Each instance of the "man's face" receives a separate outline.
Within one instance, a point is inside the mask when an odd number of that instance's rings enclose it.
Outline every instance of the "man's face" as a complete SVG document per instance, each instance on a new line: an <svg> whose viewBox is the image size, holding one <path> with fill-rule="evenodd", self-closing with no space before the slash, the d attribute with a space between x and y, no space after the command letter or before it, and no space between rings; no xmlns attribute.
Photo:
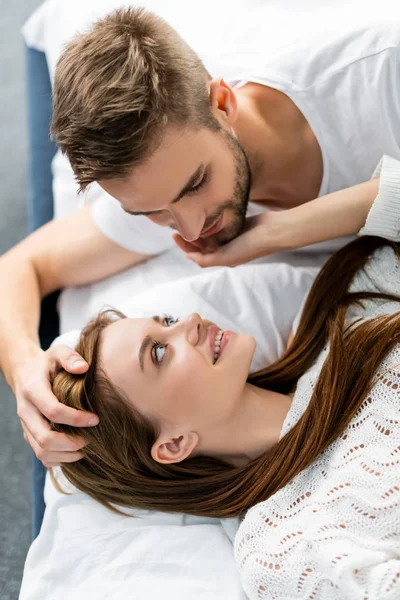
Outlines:
<svg viewBox="0 0 400 600"><path fill-rule="evenodd" d="M169 226L177 230L184 239L191 243L201 237L210 246L218 246L226 243L241 233L244 227L246 211L249 198L251 182L251 173L247 158L242 147L234 136L224 128L216 132L203 128L198 131L177 129L170 127L167 131L161 144L148 160L133 169L132 173L122 179L103 180L99 182L103 189L119 201L126 212L137 214L144 214L154 222L163 226Z"/></svg>

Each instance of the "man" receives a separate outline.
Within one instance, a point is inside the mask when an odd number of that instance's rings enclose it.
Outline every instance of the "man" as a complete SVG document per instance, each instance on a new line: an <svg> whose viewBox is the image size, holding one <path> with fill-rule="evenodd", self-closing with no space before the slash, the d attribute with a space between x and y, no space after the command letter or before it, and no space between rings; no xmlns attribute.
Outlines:
<svg viewBox="0 0 400 600"><path fill-rule="evenodd" d="M52 132L70 161L81 190L96 180L115 200L107 197L39 230L0 259L0 279L4 293L0 305L0 366L17 399L17 409L26 439L46 467L80 459L83 443L50 431L47 419L80 427L91 425L88 415L60 405L51 392L51 378L61 366L73 373L83 373L87 367L73 351L62 345L43 354L38 346L37 332L40 298L59 288L90 283L116 273L170 247L174 242L199 266L234 265L280 250L298 247L357 232L365 221L365 207L378 190L378 180L367 181L383 153L399 158L400 111L398 94L400 26L387 24L339 34L327 44L317 37L310 56L309 45L274 58L228 85L223 79L211 79L196 55L168 24L141 9L118 10L97 23L91 31L74 39L60 58L55 77ZM266 206L285 210L265 211Z"/></svg>

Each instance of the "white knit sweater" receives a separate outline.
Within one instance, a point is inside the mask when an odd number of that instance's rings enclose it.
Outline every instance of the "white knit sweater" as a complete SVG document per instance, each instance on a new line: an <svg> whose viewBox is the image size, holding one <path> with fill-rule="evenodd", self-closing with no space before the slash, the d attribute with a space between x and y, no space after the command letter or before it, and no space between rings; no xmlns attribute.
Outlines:
<svg viewBox="0 0 400 600"><path fill-rule="evenodd" d="M310 466L299 474L286 486L269 499L256 505L248 511L236 535L234 551L243 587L250 600L272 599L289 600L396 600L400 600L400 347L396 346L380 366L373 389L341 436ZM376 235L400 242L400 162L384 156L373 175L381 175L379 192L360 235ZM400 265L392 250L386 247L376 251L353 281L350 290L377 290L400 295ZM299 380L291 407L282 426L281 437L296 423L306 408L329 349L325 347L316 362ZM367 318L400 310L400 303L371 299L361 308L351 308L346 316L351 319L361 316Z"/></svg>

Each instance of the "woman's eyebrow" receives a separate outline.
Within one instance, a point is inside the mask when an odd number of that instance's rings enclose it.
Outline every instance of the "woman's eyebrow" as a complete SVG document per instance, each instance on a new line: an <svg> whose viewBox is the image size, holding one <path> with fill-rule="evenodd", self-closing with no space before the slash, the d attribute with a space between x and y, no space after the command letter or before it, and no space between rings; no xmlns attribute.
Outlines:
<svg viewBox="0 0 400 600"><path fill-rule="evenodd" d="M151 336L147 335L144 339L140 347L139 352L138 358L141 370L144 374L144 357L148 347L152 344L152 340ZM161 318L157 315L155 315L151 317L155 322L160 323L162 322Z"/></svg>

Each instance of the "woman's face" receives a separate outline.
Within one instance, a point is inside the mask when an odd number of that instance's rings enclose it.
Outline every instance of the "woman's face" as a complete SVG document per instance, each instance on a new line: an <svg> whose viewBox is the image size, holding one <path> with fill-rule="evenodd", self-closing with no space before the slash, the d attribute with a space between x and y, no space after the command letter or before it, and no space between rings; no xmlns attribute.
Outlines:
<svg viewBox="0 0 400 600"><path fill-rule="evenodd" d="M218 341L220 329L195 313L179 322L170 316L136 319L122 319L114 322L105 328L101 335L100 360L104 370L113 385L121 389L135 408L142 414L158 421L162 432L152 450L152 457L160 462L178 462L190 454L211 452L217 441L218 434L232 422L238 413L256 344L253 337L228 331L223 333L220 345Z"/></svg>

